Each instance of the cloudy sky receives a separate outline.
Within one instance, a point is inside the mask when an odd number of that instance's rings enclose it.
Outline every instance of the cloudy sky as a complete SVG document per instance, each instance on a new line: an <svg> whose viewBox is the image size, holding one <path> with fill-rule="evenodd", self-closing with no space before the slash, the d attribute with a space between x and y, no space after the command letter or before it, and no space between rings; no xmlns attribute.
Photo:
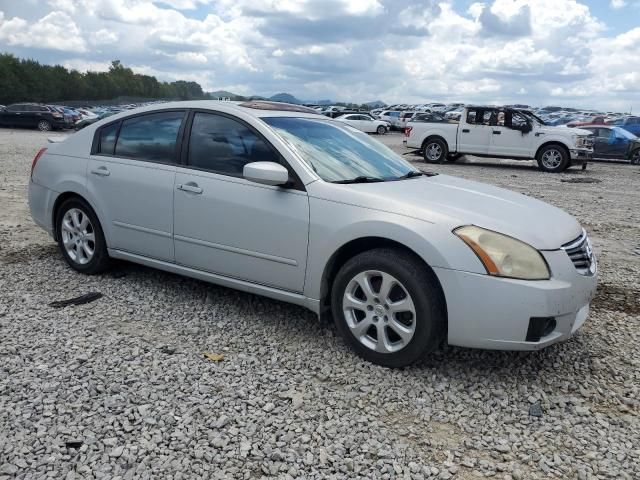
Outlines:
<svg viewBox="0 0 640 480"><path fill-rule="evenodd" d="M285 91L304 99L328 99L348 101L424 102L432 100L574 105L593 108L640 111L640 0L311 0L0 0L0 51L82 70L106 70L111 59L118 59L138 72L152 74L163 80L186 79L198 81L207 91L222 89L242 94L270 95Z"/></svg>

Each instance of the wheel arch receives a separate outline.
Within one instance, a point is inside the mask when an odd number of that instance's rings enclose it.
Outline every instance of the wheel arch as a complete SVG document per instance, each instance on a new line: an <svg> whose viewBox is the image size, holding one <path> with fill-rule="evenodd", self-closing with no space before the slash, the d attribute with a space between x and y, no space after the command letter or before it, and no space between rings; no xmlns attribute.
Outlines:
<svg viewBox="0 0 640 480"><path fill-rule="evenodd" d="M67 200L73 198L77 198L87 203L91 208L98 219L100 223L106 238L106 232L105 232L101 221L94 205L84 196L74 191L65 191L57 196L54 202L51 213L52 225L53 226L52 231L54 240L57 241L59 240L59 230L58 232L59 227L57 224L56 219L60 206Z"/></svg>
<svg viewBox="0 0 640 480"><path fill-rule="evenodd" d="M443 141L446 146L448 151L449 149L449 145L447 141L442 135L438 134L429 134L423 141L421 145L420 151L423 153L427 143L431 140L437 139Z"/></svg>
<svg viewBox="0 0 640 480"><path fill-rule="evenodd" d="M323 271L320 286L320 309L321 315L329 314L331 307L331 289L336 276L342 265L355 256L366 251L378 248L391 248L403 251L414 257L433 277L438 288L445 310L445 318L447 318L447 310L446 297L443 289L438 277L428 263L416 252L411 248L400 242L388 238L377 236L366 236L353 239L343 244L338 248L334 252L326 263Z"/></svg>

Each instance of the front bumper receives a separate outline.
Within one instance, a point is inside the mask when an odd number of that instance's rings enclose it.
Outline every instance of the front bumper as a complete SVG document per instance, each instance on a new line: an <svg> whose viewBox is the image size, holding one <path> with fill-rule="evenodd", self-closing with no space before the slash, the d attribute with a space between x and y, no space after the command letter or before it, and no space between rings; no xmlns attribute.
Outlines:
<svg viewBox="0 0 640 480"><path fill-rule="evenodd" d="M570 152L570 157L572 161L581 161L585 162L591 160L593 157L593 149L571 149Z"/></svg>
<svg viewBox="0 0 640 480"><path fill-rule="evenodd" d="M580 275L564 250L541 251L550 267L552 278L544 281L528 281L502 278L441 268L434 268L445 293L448 315L448 344L475 348L509 350L537 350L568 338L583 325L588 315L590 302L595 294L597 283L597 267L594 275ZM554 329L535 341L526 341L531 318L553 317L556 323Z"/></svg>

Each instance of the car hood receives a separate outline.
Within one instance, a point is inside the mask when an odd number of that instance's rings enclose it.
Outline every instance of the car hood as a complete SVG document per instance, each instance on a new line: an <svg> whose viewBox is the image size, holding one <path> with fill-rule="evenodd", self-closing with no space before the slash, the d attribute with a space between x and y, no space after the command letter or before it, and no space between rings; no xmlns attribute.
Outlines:
<svg viewBox="0 0 640 480"><path fill-rule="evenodd" d="M548 126L541 126L539 130L540 132L550 134L576 135L590 135L594 132L578 128L567 127L563 126L552 126L546 125Z"/></svg>
<svg viewBox="0 0 640 480"><path fill-rule="evenodd" d="M463 225L474 225L505 234L523 241L540 250L555 250L581 235L581 227L577 220L563 210L533 198L498 187L445 175L436 175L389 182L344 185L319 182L310 185L310 195L321 197L334 201L370 208L415 218L440 225L450 230Z"/></svg>

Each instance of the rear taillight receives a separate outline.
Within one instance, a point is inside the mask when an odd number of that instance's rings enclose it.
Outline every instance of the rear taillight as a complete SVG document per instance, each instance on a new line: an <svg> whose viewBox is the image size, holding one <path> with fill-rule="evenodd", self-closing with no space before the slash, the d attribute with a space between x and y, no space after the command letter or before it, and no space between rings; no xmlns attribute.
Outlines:
<svg viewBox="0 0 640 480"><path fill-rule="evenodd" d="M413 127L405 127L404 131L404 135L407 137L409 137Z"/></svg>
<svg viewBox="0 0 640 480"><path fill-rule="evenodd" d="M37 153L33 160L31 168L31 178L33 177L33 173L35 168L38 161L41 157L46 151L48 149L44 148L41 148Z"/></svg>

